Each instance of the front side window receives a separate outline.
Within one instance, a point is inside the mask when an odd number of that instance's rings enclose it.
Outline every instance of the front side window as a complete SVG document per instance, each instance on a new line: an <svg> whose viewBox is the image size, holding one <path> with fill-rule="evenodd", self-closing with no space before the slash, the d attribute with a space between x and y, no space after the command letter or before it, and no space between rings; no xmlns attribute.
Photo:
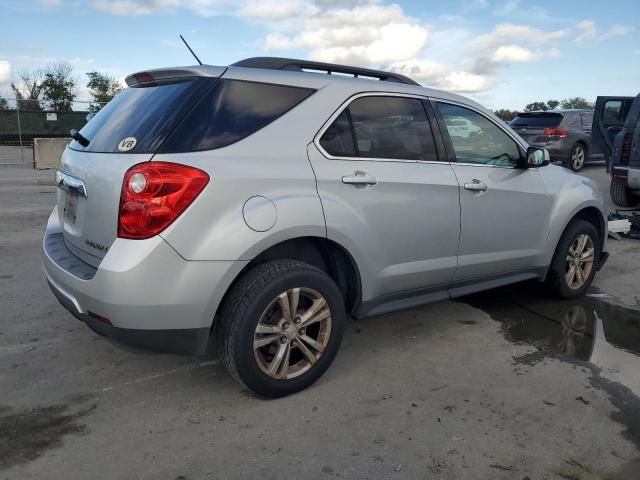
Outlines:
<svg viewBox="0 0 640 480"><path fill-rule="evenodd" d="M342 112L325 132L320 140L320 144L330 156L353 157L379 159L419 160L434 161L438 160L433 137L425 109L420 99L389 96L367 96L356 99Z"/></svg>
<svg viewBox="0 0 640 480"><path fill-rule="evenodd" d="M512 139L500 128L484 116L467 108L444 103L437 103L437 107L446 126L457 162L503 166L515 166L520 158L521 154L516 142Z"/></svg>

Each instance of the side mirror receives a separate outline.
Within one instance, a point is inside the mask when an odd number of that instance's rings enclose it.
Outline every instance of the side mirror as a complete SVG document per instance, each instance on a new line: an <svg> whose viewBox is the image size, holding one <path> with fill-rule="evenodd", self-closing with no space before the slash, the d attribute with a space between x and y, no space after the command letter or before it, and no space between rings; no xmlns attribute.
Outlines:
<svg viewBox="0 0 640 480"><path fill-rule="evenodd" d="M540 167L548 165L550 162L550 157L549 153L546 149L537 147L529 146L526 153L526 168L533 167Z"/></svg>

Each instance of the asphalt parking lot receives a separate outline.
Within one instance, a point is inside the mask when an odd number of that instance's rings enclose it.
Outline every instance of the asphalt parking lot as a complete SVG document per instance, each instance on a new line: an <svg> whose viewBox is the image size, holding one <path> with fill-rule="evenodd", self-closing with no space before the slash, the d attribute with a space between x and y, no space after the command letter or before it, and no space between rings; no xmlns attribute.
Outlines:
<svg viewBox="0 0 640 480"><path fill-rule="evenodd" d="M216 360L127 352L90 331L59 306L47 287L41 270L40 245L43 229L54 202L53 172L19 167L0 167L0 452L0 478L114 479L301 478L406 479L639 479L640 468L640 241L609 241L610 261L596 279L590 295L578 301L550 300L537 284L528 283L351 323L336 362L314 387L291 397L269 401L257 399L233 383ZM609 200L607 177L602 166L586 167L584 174L598 181Z"/></svg>

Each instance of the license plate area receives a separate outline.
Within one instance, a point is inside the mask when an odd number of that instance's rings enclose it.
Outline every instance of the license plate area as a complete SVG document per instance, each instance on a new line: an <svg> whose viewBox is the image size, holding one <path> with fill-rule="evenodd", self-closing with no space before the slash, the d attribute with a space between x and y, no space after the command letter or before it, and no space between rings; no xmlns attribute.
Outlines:
<svg viewBox="0 0 640 480"><path fill-rule="evenodd" d="M78 199L78 195L70 192L66 192L65 198L64 211L64 217L65 221L71 224L76 224L77 209Z"/></svg>

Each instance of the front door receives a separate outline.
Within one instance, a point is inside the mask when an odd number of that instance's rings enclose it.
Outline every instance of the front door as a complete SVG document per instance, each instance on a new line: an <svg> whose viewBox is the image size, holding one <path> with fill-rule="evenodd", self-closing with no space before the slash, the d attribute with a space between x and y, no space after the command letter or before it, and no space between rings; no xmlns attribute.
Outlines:
<svg viewBox="0 0 640 480"><path fill-rule="evenodd" d="M524 151L507 132L482 113L456 104L435 101L436 109L440 117L441 128L452 162L452 166L460 185L461 225L461 238L459 254L459 266L455 276L456 283L493 275L515 274L541 265L549 231L548 222L550 205L544 182L537 168L524 169L519 166Z"/></svg>
<svg viewBox="0 0 640 480"><path fill-rule="evenodd" d="M429 123L422 100L376 93L354 99L319 136L318 141L308 145L308 155L317 179L317 187L325 214L328 238L342 244L356 257L362 278L363 302L389 294L423 289L427 287L446 288L456 271L460 220L458 183L449 163L439 161Z"/></svg>
<svg viewBox="0 0 640 480"><path fill-rule="evenodd" d="M626 118L634 99L633 97L621 97L601 96L597 98L592 127L592 142L602 150L607 166L608 171L610 169L614 140L616 136L623 128Z"/></svg>

